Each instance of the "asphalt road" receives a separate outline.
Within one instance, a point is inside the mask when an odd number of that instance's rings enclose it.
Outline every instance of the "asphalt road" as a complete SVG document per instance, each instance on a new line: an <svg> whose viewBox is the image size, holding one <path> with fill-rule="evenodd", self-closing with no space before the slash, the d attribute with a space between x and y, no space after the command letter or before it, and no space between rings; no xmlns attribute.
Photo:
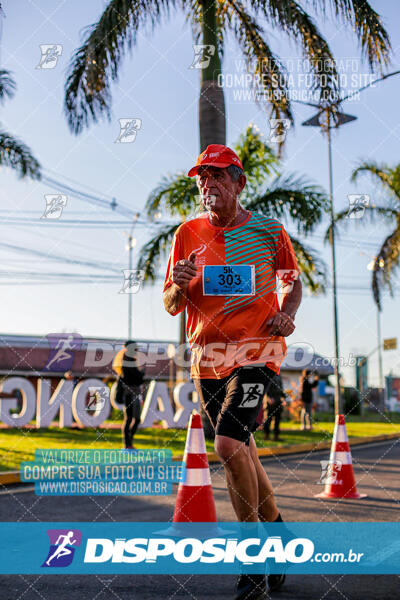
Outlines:
<svg viewBox="0 0 400 600"><path fill-rule="evenodd" d="M274 486L276 498L285 521L398 521L400 501L400 439L354 448L352 455L358 491L369 495L363 500L324 500L313 497L323 489L317 483L321 474L320 460L329 458L329 451L264 459L263 464ZM231 575L215 576L202 575L128 576L36 575L4 576L0 577L0 600L7 600L140 600L171 600L183 598L198 600L232 598L236 577ZM175 496L167 497L61 497L53 498L36 496L31 488L10 487L0 493L0 521L168 521L172 518ZM283 588L271 596L280 600L376 600L400 597L400 576L310 575L291 575ZM212 480L218 518L221 522L235 520L226 489L223 471L220 466L213 466Z"/></svg>

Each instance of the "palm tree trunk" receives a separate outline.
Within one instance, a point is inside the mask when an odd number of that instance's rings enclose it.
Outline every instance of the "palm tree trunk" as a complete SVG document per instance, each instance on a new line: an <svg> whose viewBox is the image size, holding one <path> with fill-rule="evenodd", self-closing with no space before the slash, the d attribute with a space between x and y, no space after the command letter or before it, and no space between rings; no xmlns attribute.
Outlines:
<svg viewBox="0 0 400 600"><path fill-rule="evenodd" d="M202 0L202 11L203 15L202 24L202 42L204 46L212 46L215 53L211 56L209 64L205 68L201 69L201 86L199 104L200 153L210 144L226 144L226 123L225 106L223 88L218 85L218 77L221 73L221 62L218 53L218 48L216 28L216 0Z"/></svg>
<svg viewBox="0 0 400 600"><path fill-rule="evenodd" d="M201 86L199 104L200 153L209 145L214 143L226 144L226 129L225 106L223 90L217 83L218 76L221 72L221 63L218 52L216 29L216 5L215 0L202 0L203 11L202 30L202 41L204 46L214 46L214 52L207 67L201 69ZM181 358L183 359L183 346L186 342L186 311L182 311L180 318L180 326L179 339ZM205 436L210 439L214 439L214 431L206 415L201 410Z"/></svg>
<svg viewBox="0 0 400 600"><path fill-rule="evenodd" d="M218 42L216 30L216 0L202 0L202 42L204 46L210 46L214 48L214 52L210 59L209 64L201 70L201 84L199 105L200 153L210 144L226 144L226 121L225 106L223 88L218 85L218 75L220 75L222 70L220 58L218 54ZM205 437L209 439L214 439L214 430L207 416L202 409L201 411L202 421Z"/></svg>

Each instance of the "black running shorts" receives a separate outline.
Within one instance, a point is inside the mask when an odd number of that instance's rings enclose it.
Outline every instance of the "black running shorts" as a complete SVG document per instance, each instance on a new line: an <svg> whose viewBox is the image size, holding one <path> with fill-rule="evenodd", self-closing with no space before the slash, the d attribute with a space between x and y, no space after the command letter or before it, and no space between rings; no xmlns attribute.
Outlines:
<svg viewBox="0 0 400 600"><path fill-rule="evenodd" d="M256 430L258 426L256 422L262 403L263 397L275 373L266 366L249 366L236 368L228 377L220 379L197 379L193 380L203 408L210 420L215 430L215 434L229 437L243 442L249 446L251 432Z"/></svg>

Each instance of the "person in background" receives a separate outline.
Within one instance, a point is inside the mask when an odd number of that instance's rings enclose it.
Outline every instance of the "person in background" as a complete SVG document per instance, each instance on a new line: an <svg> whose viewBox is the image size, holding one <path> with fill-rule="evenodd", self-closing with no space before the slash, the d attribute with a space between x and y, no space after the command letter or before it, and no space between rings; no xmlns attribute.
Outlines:
<svg viewBox="0 0 400 600"><path fill-rule="evenodd" d="M304 430L306 429L311 430L312 428L312 408L313 400L312 389L318 385L319 378L317 373L314 377L314 380L311 384L310 380L311 370L305 370L302 372L301 383L301 399L303 406L301 413L301 429ZM306 422L308 419L308 427Z"/></svg>
<svg viewBox="0 0 400 600"><path fill-rule="evenodd" d="M130 450L134 450L133 441L136 431L140 423L141 403L141 392L140 387L144 379L144 375L143 371L139 370L136 365L136 358L137 348L134 341L128 340L117 354L114 359L112 367L118 376L117 391L117 402L125 404L124 415L124 421L122 427L125 449Z"/></svg>
<svg viewBox="0 0 400 600"><path fill-rule="evenodd" d="M272 420L274 418L274 441L280 441L280 423L283 406L283 400L287 397L283 390L282 380L279 374L272 379L267 391L268 400L267 407L267 418L264 424L264 435L265 439L269 439Z"/></svg>

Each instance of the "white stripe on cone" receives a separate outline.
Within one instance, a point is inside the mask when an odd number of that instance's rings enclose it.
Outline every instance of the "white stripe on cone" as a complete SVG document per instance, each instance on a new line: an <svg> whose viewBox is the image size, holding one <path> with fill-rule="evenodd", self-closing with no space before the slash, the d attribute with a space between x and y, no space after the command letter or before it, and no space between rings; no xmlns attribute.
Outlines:
<svg viewBox="0 0 400 600"><path fill-rule="evenodd" d="M201 469L197 468L188 468L190 469L185 469L183 478L181 484L188 486L198 486L211 485L210 473L208 468Z"/></svg>
<svg viewBox="0 0 400 600"><path fill-rule="evenodd" d="M335 433L335 441L340 442L348 442L346 427L345 425L339 425L336 432Z"/></svg>
<svg viewBox="0 0 400 600"><path fill-rule="evenodd" d="M203 429L189 429L186 441L185 453L198 454L206 454L206 448L204 434Z"/></svg>
<svg viewBox="0 0 400 600"><path fill-rule="evenodd" d="M340 451L336 451L331 453L330 458L330 462L332 463L341 462L342 465L351 465L352 463L351 453L350 452Z"/></svg>

